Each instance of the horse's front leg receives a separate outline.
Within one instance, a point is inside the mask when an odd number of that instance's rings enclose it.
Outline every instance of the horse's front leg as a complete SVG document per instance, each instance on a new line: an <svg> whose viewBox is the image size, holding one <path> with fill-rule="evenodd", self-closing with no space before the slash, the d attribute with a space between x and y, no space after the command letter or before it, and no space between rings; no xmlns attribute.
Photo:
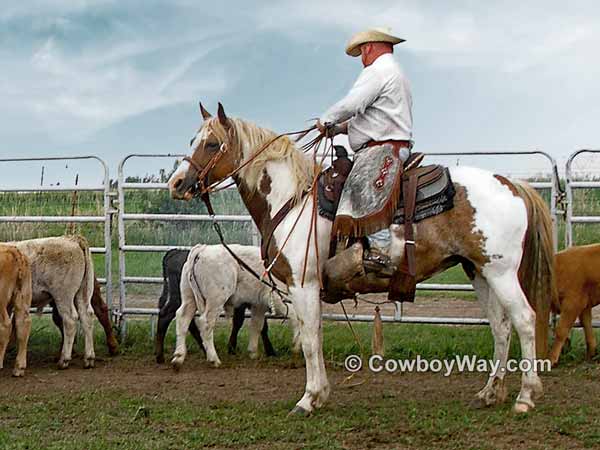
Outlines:
<svg viewBox="0 0 600 450"><path fill-rule="evenodd" d="M316 408L320 407L328 398L330 390L323 358L322 344L321 306L319 298L319 284L314 282L303 287L290 287L291 296L297 318L304 357L306 365L306 385L304 395L290 413L308 415Z"/></svg>

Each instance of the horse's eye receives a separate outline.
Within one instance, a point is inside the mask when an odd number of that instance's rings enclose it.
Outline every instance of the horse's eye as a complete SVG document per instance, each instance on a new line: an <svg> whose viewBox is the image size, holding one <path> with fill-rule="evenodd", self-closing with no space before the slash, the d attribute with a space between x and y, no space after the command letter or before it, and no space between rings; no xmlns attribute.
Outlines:
<svg viewBox="0 0 600 450"><path fill-rule="evenodd" d="M190 141L190 147L191 147L195 139L195 137L193 137Z"/></svg>
<svg viewBox="0 0 600 450"><path fill-rule="evenodd" d="M214 142L210 142L205 144L205 148L206 150L210 150L212 151L217 149L219 144Z"/></svg>

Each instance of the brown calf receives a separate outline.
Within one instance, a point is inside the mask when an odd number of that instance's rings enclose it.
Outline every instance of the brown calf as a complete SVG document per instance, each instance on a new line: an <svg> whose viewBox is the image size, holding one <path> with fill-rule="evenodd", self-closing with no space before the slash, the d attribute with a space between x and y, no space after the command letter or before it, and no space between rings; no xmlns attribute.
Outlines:
<svg viewBox="0 0 600 450"><path fill-rule="evenodd" d="M13 311L18 349L13 376L23 376L27 360L27 347L31 326L31 319L29 315L29 310L32 299L32 276L29 262L25 256L13 246L0 244L0 368L3 368L5 352L11 336L12 325L10 316Z"/></svg>
<svg viewBox="0 0 600 450"><path fill-rule="evenodd" d="M556 283L558 288L559 294L560 311L552 311L561 315L555 331L555 339L549 356L553 365L557 364L563 346L577 317L579 317L584 329L587 348L587 358L591 359L596 353L596 341L592 325L592 308L600 303L600 243L591 245L572 247L557 254L555 258Z"/></svg>

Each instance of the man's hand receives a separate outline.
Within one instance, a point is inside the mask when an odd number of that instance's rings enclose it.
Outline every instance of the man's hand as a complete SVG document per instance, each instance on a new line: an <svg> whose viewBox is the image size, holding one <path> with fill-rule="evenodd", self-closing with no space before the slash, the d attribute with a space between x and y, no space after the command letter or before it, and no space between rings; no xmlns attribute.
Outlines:
<svg viewBox="0 0 600 450"><path fill-rule="evenodd" d="M327 123L323 125L320 120L317 120L316 125L320 132L328 137L333 137L338 134L347 134L348 122L346 122L336 125Z"/></svg>
<svg viewBox="0 0 600 450"><path fill-rule="evenodd" d="M324 126L318 118L316 124L316 125L318 129L322 134L326 134L327 128L325 125Z"/></svg>

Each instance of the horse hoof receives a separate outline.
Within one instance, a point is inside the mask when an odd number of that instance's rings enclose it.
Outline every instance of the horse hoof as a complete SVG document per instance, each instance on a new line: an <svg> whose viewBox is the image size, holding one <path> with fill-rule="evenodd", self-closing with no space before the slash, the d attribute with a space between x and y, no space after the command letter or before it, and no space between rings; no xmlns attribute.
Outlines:
<svg viewBox="0 0 600 450"><path fill-rule="evenodd" d="M159 364L163 364L165 361L164 355L163 354L160 354L156 355L156 362Z"/></svg>
<svg viewBox="0 0 600 450"><path fill-rule="evenodd" d="M173 368L175 372L179 372L181 369L183 365L183 361L177 358L174 358L171 362L172 368Z"/></svg>
<svg viewBox="0 0 600 450"><path fill-rule="evenodd" d="M307 410L300 406L296 405L288 414L288 416L309 417L311 414L311 412Z"/></svg>
<svg viewBox="0 0 600 450"><path fill-rule="evenodd" d="M258 359L259 355L257 352L252 352L254 353L249 353L249 358L252 360L254 360Z"/></svg>
<svg viewBox="0 0 600 450"><path fill-rule="evenodd" d="M213 367L216 368L220 367L222 363L221 362L220 360L217 360L212 362Z"/></svg>
<svg viewBox="0 0 600 450"><path fill-rule="evenodd" d="M469 404L470 409L484 409L490 406L485 401L485 400L479 397L474 397Z"/></svg>
<svg viewBox="0 0 600 450"><path fill-rule="evenodd" d="M94 358L90 358L88 359L84 359L84 369L90 369L95 367L95 360Z"/></svg>
<svg viewBox="0 0 600 450"><path fill-rule="evenodd" d="M23 377L24 375L25 370L21 368L14 368L12 374L13 377Z"/></svg>
<svg viewBox="0 0 600 450"><path fill-rule="evenodd" d="M533 407L527 404L519 402L516 402L514 406L514 412L518 414L525 414L530 412L533 408Z"/></svg>
<svg viewBox="0 0 600 450"><path fill-rule="evenodd" d="M59 370L63 370L68 368L69 366L69 361L61 360L59 360L57 364Z"/></svg>

